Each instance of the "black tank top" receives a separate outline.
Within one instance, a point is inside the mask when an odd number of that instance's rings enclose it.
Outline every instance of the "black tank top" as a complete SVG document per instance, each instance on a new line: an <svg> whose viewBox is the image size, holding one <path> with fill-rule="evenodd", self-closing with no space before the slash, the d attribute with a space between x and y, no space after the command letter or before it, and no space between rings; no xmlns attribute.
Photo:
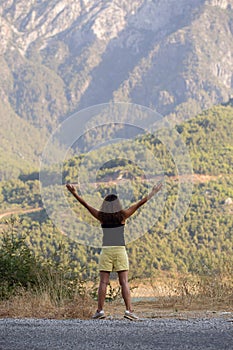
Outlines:
<svg viewBox="0 0 233 350"><path fill-rule="evenodd" d="M104 223L106 224L102 224L101 226L103 230L103 246L125 246L124 231L124 226L126 225L119 223Z"/></svg>

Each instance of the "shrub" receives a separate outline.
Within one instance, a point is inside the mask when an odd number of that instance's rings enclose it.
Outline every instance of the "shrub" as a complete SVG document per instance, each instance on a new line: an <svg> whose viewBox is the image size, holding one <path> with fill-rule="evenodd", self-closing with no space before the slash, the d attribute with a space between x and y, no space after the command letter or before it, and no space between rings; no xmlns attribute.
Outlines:
<svg viewBox="0 0 233 350"><path fill-rule="evenodd" d="M3 230L1 241L0 254L0 298L4 298L15 292L14 291L18 288L28 288L38 283L36 272L38 267L38 263L34 255L27 245L25 236L15 234L15 227L16 219L12 217L8 222L8 226L7 230Z"/></svg>

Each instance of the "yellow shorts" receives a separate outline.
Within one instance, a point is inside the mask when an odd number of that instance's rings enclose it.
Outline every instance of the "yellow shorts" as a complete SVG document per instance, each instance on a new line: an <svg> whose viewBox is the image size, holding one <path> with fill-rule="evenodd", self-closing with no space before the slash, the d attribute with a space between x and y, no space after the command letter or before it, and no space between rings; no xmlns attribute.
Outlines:
<svg viewBox="0 0 233 350"><path fill-rule="evenodd" d="M127 252L125 246L115 246L113 247L103 247L100 254L99 263L99 271L109 271L107 272L116 271L120 271L129 270L129 265Z"/></svg>

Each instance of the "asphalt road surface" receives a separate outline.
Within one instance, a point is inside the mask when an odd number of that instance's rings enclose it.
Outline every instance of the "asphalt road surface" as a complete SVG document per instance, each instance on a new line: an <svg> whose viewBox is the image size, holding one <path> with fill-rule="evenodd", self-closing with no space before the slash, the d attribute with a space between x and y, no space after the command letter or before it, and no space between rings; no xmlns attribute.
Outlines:
<svg viewBox="0 0 233 350"><path fill-rule="evenodd" d="M0 350L67 350L76 349L95 350L104 349L113 350L126 349L145 350L149 349L154 350L183 350L190 349L233 350L233 320L221 318L201 319L168 319L146 319L136 322L132 322L128 320L66 320L20 319L0 319Z"/></svg>

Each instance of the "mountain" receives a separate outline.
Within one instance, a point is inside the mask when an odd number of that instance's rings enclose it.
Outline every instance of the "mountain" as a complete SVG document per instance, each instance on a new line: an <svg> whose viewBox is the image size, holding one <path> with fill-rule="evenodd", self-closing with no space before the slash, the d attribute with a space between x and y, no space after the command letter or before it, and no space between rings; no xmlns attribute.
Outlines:
<svg viewBox="0 0 233 350"><path fill-rule="evenodd" d="M32 0L6 0L0 4L0 94L1 104L0 115L2 126L1 135L1 152L7 152L7 157L1 160L1 166L5 167L10 161L18 174L25 165L26 169L29 163L36 167L47 138L60 122L73 112L92 105L112 101L126 101L144 105L152 108L165 115L181 119L192 117L200 111L218 103L226 102L232 97L233 79L233 39L233 5L231 0L179 0L136 0L132 2L123 0L108 1L96 0ZM9 146L13 139L21 156L19 160L14 147Z"/></svg>

